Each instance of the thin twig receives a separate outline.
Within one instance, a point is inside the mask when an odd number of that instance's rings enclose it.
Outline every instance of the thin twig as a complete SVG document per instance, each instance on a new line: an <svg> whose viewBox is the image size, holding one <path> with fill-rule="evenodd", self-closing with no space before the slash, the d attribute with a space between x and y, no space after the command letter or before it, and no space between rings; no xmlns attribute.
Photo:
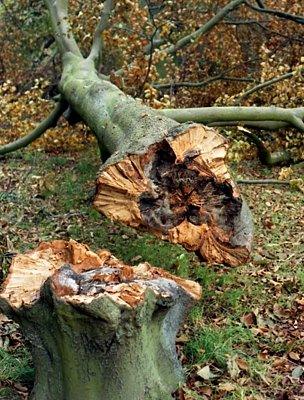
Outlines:
<svg viewBox="0 0 304 400"><path fill-rule="evenodd" d="M304 16L291 14L278 10L271 9L264 7L257 7L251 4L247 1L245 1L246 6L252 9L252 10L267 14L273 15L283 19L291 20L292 21L300 24L304 24Z"/></svg>
<svg viewBox="0 0 304 400"><path fill-rule="evenodd" d="M203 87L220 80L223 81L249 82L254 82L254 79L249 77L234 77L224 76L220 73L219 75L212 77L206 79L206 80L199 82L175 82L160 84L153 84L153 87L157 89L167 89L185 87L192 88Z"/></svg>
<svg viewBox="0 0 304 400"><path fill-rule="evenodd" d="M290 182L288 181L279 180L271 179L262 179L254 180L238 179L236 182L239 184L249 184L256 185L254 184L261 185L281 185L290 186Z"/></svg>

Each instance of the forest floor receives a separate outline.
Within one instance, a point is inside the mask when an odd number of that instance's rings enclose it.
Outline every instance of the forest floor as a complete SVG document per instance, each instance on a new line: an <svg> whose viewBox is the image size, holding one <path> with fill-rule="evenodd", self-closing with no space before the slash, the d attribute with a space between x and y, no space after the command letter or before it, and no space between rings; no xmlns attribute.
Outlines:
<svg viewBox="0 0 304 400"><path fill-rule="evenodd" d="M265 399L304 400L304 196L302 192L287 186L242 185L241 189L253 212L255 224L255 243L251 260L248 264L235 268L228 268L222 265L209 266L201 263L196 257L179 246L163 242L150 235L114 223L100 216L91 206L99 160L94 150L90 149L82 153L54 155L36 151L19 152L0 160L0 266L4 277L13 255L37 246L40 241L71 238L88 244L92 249L107 248L117 257L134 264L143 260L168 269L178 275L195 279L202 285L203 293L201 302L193 308L177 339L177 347L188 377L187 384L174 395L179 400L212 399L237 399L260 400ZM33 380L34 373L29 356L17 326L0 315L0 399L27 399ZM257 161L251 162L245 161L231 167L237 178L278 178L278 169L265 169ZM303 176L304 170L299 168L294 173L293 178Z"/></svg>

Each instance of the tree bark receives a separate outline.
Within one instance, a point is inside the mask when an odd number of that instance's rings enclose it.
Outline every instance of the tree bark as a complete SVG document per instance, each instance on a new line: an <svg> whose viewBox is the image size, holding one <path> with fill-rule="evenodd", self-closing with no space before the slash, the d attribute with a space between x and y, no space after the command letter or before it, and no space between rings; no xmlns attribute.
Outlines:
<svg viewBox="0 0 304 400"><path fill-rule="evenodd" d="M0 309L18 322L31 347L36 373L35 384L30 400L126 400L172 400L172 393L183 380L183 372L175 351L175 340L178 329L190 305L201 297L201 289L197 283L176 277L158 268L154 268L145 263L134 267L124 265L105 250L96 255L85 246L75 242L54 241L50 243L43 243L34 251L15 257L0 298Z"/></svg>
<svg viewBox="0 0 304 400"><path fill-rule="evenodd" d="M214 130L197 124L180 124L126 95L110 82L101 79L97 74L92 60L84 60L70 53L64 56L64 68L60 86L62 94L71 106L94 132L103 151L109 157L102 167L98 178L96 195L94 204L96 208L110 218L135 227L142 227L162 238L182 245L191 251L195 251L208 261L236 265L247 260L252 240L252 224L249 210L239 193L228 172L224 162L227 146L226 140Z"/></svg>

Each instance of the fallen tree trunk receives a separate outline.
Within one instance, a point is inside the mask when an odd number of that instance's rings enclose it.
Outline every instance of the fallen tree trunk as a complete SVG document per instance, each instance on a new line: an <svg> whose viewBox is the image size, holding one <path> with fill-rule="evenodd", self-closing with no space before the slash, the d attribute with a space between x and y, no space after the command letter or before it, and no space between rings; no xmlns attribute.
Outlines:
<svg viewBox="0 0 304 400"><path fill-rule="evenodd" d="M49 11L54 33L62 59L63 71L59 87L63 100L68 108L65 115L74 121L76 116L83 120L96 136L104 162L99 175L94 206L111 219L117 220L134 227L142 227L162 238L182 245L191 251L195 251L207 261L235 265L245 262L248 258L252 239L252 225L250 212L241 197L225 166L224 158L226 153L227 143L215 130L191 123L182 124L148 107L126 95L97 72L102 48L101 34L108 24L116 3L111 0L105 1L101 17L96 29L90 54L87 58L83 57L69 25L68 1L44 0Z"/></svg>
<svg viewBox="0 0 304 400"><path fill-rule="evenodd" d="M146 263L133 267L123 264L105 250L96 255L85 246L75 242L55 241L49 243L43 243L35 250L15 257L0 297L0 309L18 322L31 347L36 373L35 384L30 400L161 400L173 399L171 394L183 379L183 372L176 355L175 342L177 331L189 306L201 297L201 289L197 283L176 277L161 269L152 267Z"/></svg>
<svg viewBox="0 0 304 400"><path fill-rule="evenodd" d="M94 204L97 209L111 219L117 220L134 227L142 227L162 238L182 245L192 251L196 251L207 261L237 265L247 260L252 240L252 226L250 213L229 174L224 161L227 145L225 139L214 130L197 124L180 124L133 99L122 92L109 81L101 79L97 74L92 60L79 57L69 53L63 57L64 69L60 86L62 94L70 105L93 131L96 136L106 161L102 167L97 182L97 189Z"/></svg>

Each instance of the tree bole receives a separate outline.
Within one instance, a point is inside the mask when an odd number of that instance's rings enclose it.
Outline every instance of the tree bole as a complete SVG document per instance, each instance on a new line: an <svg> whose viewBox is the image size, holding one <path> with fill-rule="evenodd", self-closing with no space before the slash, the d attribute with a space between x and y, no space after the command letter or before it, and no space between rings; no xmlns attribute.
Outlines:
<svg viewBox="0 0 304 400"><path fill-rule="evenodd" d="M235 265L241 264L247 260L250 252L253 231L250 212L230 176L225 163L227 141L213 129L197 124L188 123L180 124L170 118L160 115L155 111L121 92L116 86L98 76L92 61L82 59L70 53L64 56L64 68L60 86L62 94L71 106L94 132L100 145L109 156L100 171L94 205L96 209L110 218L131 226L143 228L166 240L183 245L188 250L195 251L207 261Z"/></svg>
<svg viewBox="0 0 304 400"><path fill-rule="evenodd" d="M0 309L18 322L30 346L36 371L35 385L30 400L126 400L172 400L172 393L184 379L182 368L178 360L175 348L175 337L187 310L201 296L201 289L197 283L176 277L159 268L154 268L145 263L133 267L123 264L105 250L96 255L85 246L75 242L56 241L49 243L43 243L35 250L15 257L3 291L0 296Z"/></svg>

